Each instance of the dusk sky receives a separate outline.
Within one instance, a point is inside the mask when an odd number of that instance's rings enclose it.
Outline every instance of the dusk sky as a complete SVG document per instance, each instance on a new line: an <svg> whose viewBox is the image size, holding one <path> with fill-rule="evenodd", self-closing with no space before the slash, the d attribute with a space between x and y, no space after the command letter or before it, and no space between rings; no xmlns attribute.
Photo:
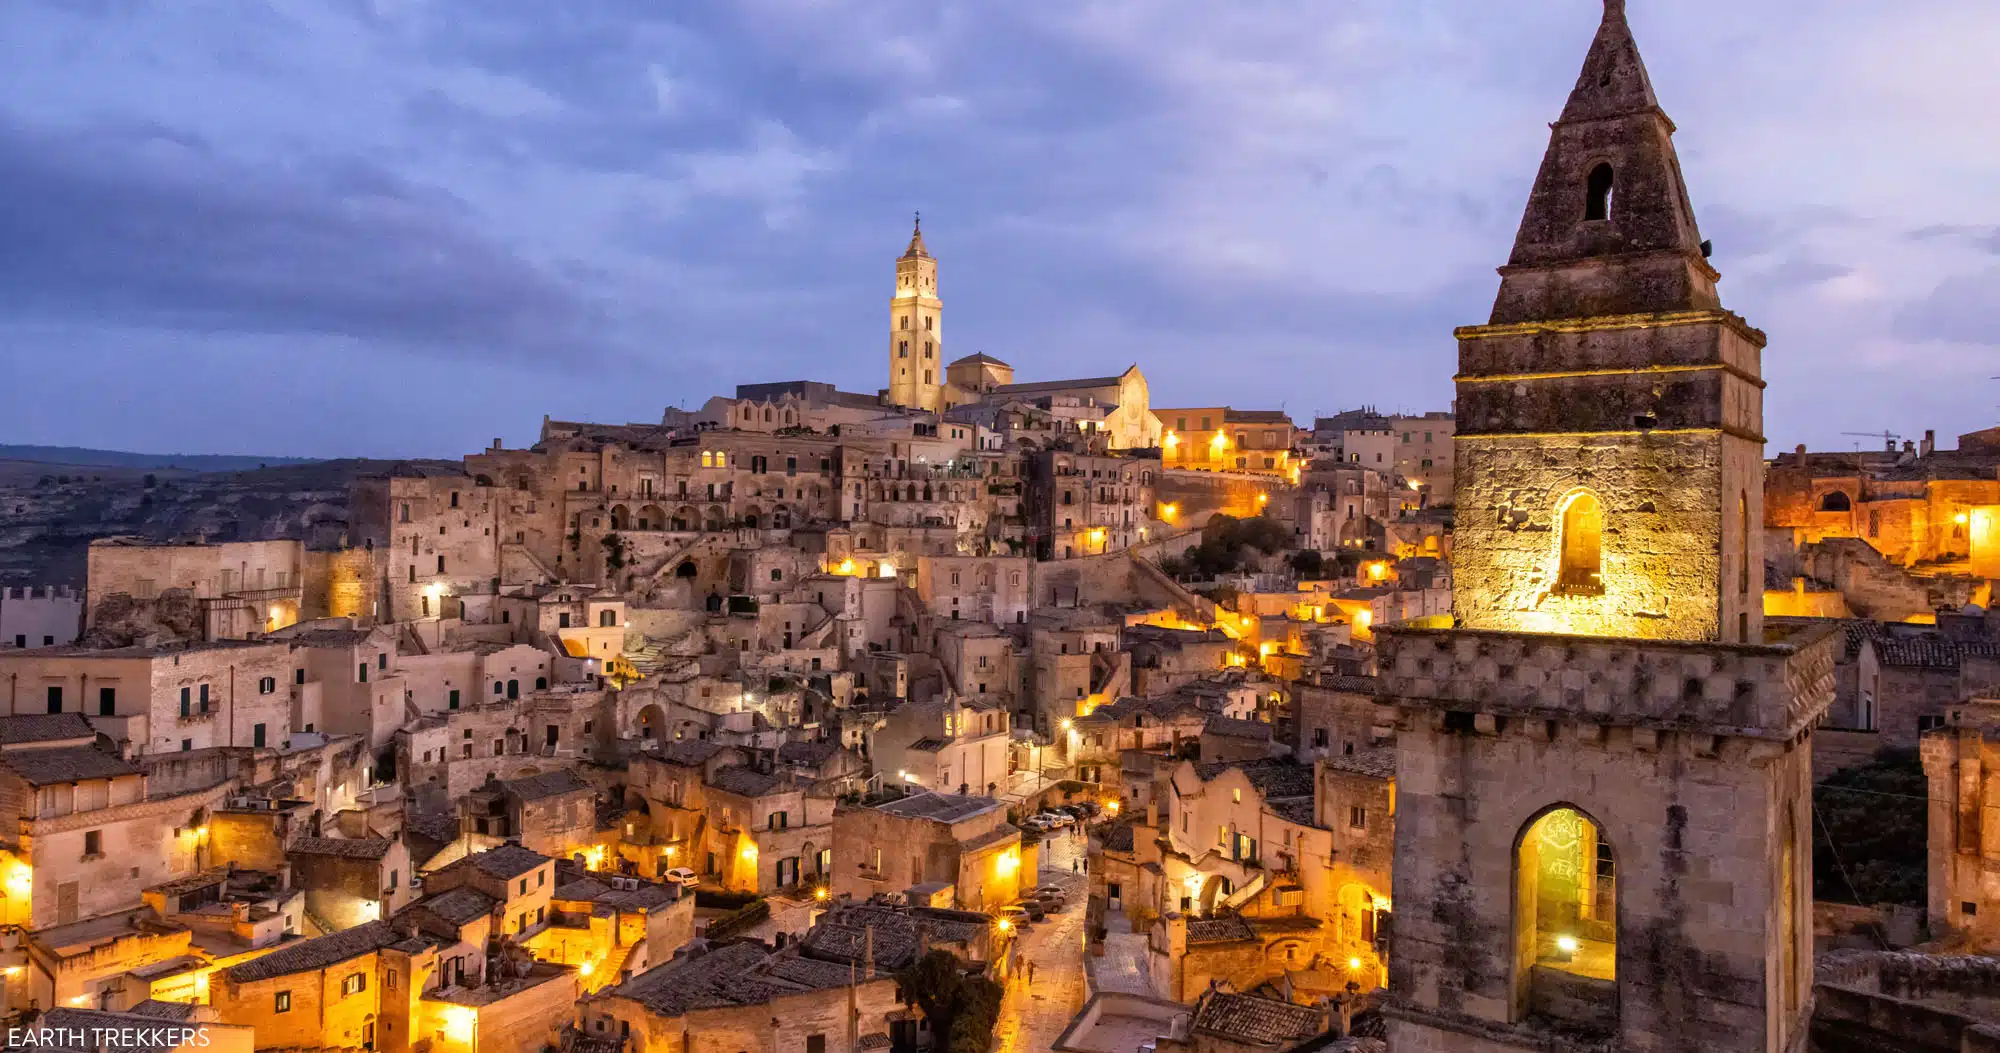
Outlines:
<svg viewBox="0 0 2000 1053"><path fill-rule="evenodd" d="M542 417L646 422L744 382L812 378L871 393L884 384L893 265L917 209L940 267L947 357L990 352L1028 380L1145 370L1155 403L1287 409L1298 421L1366 403L1389 411L1443 409L1451 396L1455 326L1485 321L1539 159L1601 15L1601 0L787 0L452 3L422 0L6 0L0 22L0 441L266 455L458 456L491 442L532 443ZM1847 430L1955 437L2000 417L2000 63L2000 10L1989 0L1630 0L1630 18L1666 111L1728 306L1765 331L1769 450L1854 447Z"/></svg>

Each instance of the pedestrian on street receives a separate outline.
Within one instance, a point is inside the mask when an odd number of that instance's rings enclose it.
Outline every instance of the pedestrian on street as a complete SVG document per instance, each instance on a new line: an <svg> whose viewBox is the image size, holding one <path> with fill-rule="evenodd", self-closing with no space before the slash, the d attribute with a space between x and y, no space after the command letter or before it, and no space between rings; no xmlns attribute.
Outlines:
<svg viewBox="0 0 2000 1053"><path fill-rule="evenodd" d="M1080 873L1081 867L1080 861L1076 859L1072 859L1072 865L1073 873Z"/></svg>
<svg viewBox="0 0 2000 1053"><path fill-rule="evenodd" d="M1026 964L1026 975L1028 983L1031 987L1034 984L1035 964L1031 959Z"/></svg>

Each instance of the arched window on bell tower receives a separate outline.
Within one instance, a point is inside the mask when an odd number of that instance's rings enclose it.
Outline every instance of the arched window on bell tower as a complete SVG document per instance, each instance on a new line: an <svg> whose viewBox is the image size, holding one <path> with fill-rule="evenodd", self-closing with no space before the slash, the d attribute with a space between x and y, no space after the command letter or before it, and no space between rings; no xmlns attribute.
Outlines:
<svg viewBox="0 0 2000 1053"><path fill-rule="evenodd" d="M1559 507L1559 564L1557 591L1567 595L1600 595L1603 591L1601 574L1603 519L1603 505L1596 496L1587 492L1576 492Z"/></svg>
<svg viewBox="0 0 2000 1053"><path fill-rule="evenodd" d="M1548 808L1525 827L1516 846L1515 915L1517 1008L1546 1016L1559 1011L1574 998L1549 997L1549 993L1572 992L1579 986L1616 985L1618 928L1616 860L1600 825L1584 812L1565 804Z"/></svg>
<svg viewBox="0 0 2000 1053"><path fill-rule="evenodd" d="M1599 163L1590 172L1587 178L1587 195L1585 220L1609 220L1616 176L1610 163Z"/></svg>

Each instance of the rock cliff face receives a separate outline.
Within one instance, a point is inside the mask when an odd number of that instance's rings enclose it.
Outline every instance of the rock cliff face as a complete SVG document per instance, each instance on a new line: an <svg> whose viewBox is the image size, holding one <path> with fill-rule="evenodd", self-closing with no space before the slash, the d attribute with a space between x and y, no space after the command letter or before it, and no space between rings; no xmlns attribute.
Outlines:
<svg viewBox="0 0 2000 1053"><path fill-rule="evenodd" d="M356 477L389 471L399 462L349 459L235 472L194 473L12 463L13 471L0 473L0 585L84 584L87 546L94 538L132 534L154 540L203 537L210 541L301 539L310 547L337 547L348 526L348 487Z"/></svg>

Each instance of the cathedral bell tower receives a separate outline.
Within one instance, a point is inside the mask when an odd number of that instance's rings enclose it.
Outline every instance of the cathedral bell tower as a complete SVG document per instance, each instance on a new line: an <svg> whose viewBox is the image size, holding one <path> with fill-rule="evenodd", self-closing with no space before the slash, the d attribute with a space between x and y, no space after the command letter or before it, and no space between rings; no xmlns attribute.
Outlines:
<svg viewBox="0 0 2000 1053"><path fill-rule="evenodd" d="M942 352L941 305L937 288L937 260L927 252L918 216L907 250L897 261L896 287L891 306L891 334L889 348L889 402L895 406L942 412L945 380Z"/></svg>
<svg viewBox="0 0 2000 1053"><path fill-rule="evenodd" d="M1607 0L1605 15L1568 103L1556 121L1488 324L1458 329L1455 608L1462 625L1475 628L1702 641L1757 642L1762 631L1762 333L1722 308L1672 141L1674 125L1661 109L1627 24L1623 0Z"/></svg>
<svg viewBox="0 0 2000 1053"><path fill-rule="evenodd" d="M1671 138L1626 20L1624 0L1610 0L1537 176L1489 322L1459 330L1453 628L1377 627L1378 698L1398 711L1393 908L1386 1012L1391 1053L1618 1050L1633 1053L1783 1053L1803 1044L1812 989L1811 734L1833 697L1834 632L1761 623L1761 333L1721 308Z"/></svg>

